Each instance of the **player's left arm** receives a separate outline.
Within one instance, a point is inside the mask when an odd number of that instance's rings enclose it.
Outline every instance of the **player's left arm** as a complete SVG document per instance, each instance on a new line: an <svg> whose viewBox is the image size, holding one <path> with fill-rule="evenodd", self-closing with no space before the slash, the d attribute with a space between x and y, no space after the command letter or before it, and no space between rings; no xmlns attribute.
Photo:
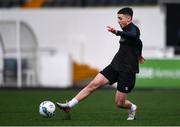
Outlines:
<svg viewBox="0 0 180 127"><path fill-rule="evenodd" d="M119 35L120 36L124 36L134 38L139 38L140 33L139 35L139 33L135 28L130 30L130 31L127 32L123 31L119 31L114 28L110 26L107 26L107 30L112 33L118 36ZM145 59L142 55L142 42L140 39L140 42L139 47L138 47L140 52L139 53L139 62L140 64L144 64L145 60Z"/></svg>
<svg viewBox="0 0 180 127"><path fill-rule="evenodd" d="M107 30L112 33L114 34L118 34L117 33L117 31L119 31L114 28L110 26L107 26Z"/></svg>
<svg viewBox="0 0 180 127"><path fill-rule="evenodd" d="M121 31L114 28L110 26L107 26L107 30L110 32L111 32L116 35L119 36L133 38L138 38L140 34L139 35L139 30L134 27L133 28L132 26L130 31Z"/></svg>
<svg viewBox="0 0 180 127"><path fill-rule="evenodd" d="M134 27L130 27L132 28L128 31L119 31L119 29L116 33L117 36L119 36L131 38L139 38L140 34L139 35L139 30Z"/></svg>

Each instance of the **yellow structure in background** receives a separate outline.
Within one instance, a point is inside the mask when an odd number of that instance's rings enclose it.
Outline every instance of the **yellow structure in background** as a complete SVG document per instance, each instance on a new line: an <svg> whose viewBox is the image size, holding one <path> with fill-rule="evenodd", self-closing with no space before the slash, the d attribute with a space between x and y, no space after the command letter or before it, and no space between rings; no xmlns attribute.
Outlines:
<svg viewBox="0 0 180 127"><path fill-rule="evenodd" d="M43 4L45 1L46 0L30 0L26 2L22 7L23 8L40 8Z"/></svg>
<svg viewBox="0 0 180 127"><path fill-rule="evenodd" d="M81 64L74 62L73 67L73 81L75 84L82 81L87 80L94 77L98 74L99 71L96 69L92 68L89 66L85 64Z"/></svg>

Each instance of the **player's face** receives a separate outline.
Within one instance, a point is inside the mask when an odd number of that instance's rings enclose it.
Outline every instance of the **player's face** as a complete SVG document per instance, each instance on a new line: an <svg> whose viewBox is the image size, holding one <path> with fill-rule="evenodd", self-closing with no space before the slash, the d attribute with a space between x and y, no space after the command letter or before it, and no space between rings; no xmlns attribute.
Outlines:
<svg viewBox="0 0 180 127"><path fill-rule="evenodd" d="M118 22L121 27L122 28L128 25L131 21L131 17L128 15L123 14L119 14L117 15L118 19Z"/></svg>

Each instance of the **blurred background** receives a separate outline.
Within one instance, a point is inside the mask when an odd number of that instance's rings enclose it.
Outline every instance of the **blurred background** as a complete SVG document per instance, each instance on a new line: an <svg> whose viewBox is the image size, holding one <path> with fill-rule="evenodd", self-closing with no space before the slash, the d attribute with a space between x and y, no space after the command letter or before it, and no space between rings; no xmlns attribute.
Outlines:
<svg viewBox="0 0 180 127"><path fill-rule="evenodd" d="M145 65L140 65L141 69L137 79L137 88L180 88L180 23L180 0L0 0L0 88L66 88L77 87L85 85L102 69L108 65L119 48L119 38L106 31L106 26L109 25L113 26L118 29L120 28L117 22L117 12L120 8L128 6L133 8L134 12L133 22L141 29L141 37L144 46L143 51L143 55L146 59Z"/></svg>

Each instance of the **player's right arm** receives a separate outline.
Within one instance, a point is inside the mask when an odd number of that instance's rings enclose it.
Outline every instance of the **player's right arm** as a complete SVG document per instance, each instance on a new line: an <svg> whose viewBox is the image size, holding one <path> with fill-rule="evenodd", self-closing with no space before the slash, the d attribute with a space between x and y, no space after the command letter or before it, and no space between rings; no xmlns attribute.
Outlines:
<svg viewBox="0 0 180 127"><path fill-rule="evenodd" d="M144 64L145 60L145 59L142 55L142 51L143 45L141 39L139 39L138 43L137 47L138 45L139 55L138 53L139 59L139 64Z"/></svg>
<svg viewBox="0 0 180 127"><path fill-rule="evenodd" d="M140 56L139 59L139 64L144 64L145 60L143 56Z"/></svg>

